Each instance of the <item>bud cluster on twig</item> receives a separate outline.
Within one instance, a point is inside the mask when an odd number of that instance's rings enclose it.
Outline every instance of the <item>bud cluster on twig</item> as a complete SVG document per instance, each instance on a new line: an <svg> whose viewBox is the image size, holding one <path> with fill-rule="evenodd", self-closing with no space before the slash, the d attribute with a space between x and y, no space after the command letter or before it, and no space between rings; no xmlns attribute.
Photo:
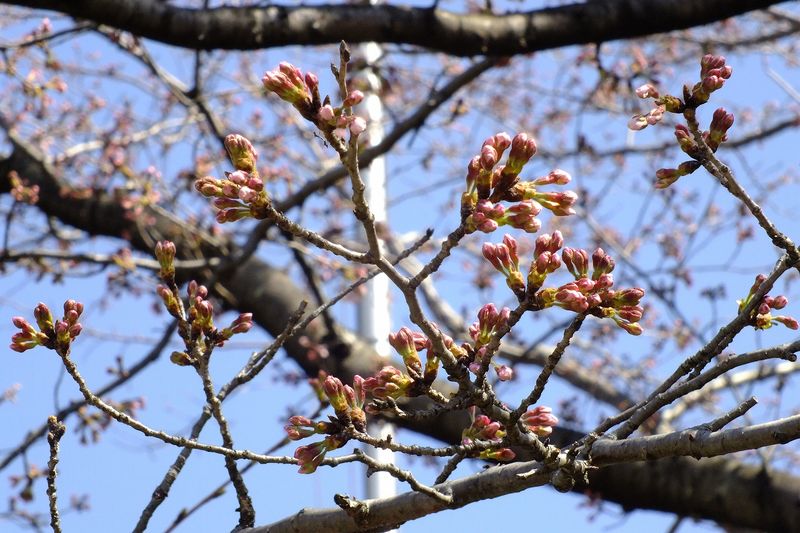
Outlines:
<svg viewBox="0 0 800 533"><path fill-rule="evenodd" d="M62 354L69 352L72 341L82 332L82 326L78 321L85 308L82 303L70 299L63 304L64 314L60 320L54 320L50 310L44 303L39 303L34 310L34 317L38 329L29 323L24 317L18 316L12 318L12 322L20 331L12 335L11 349L19 353L41 346L55 350Z"/></svg>
<svg viewBox="0 0 800 533"><path fill-rule="evenodd" d="M536 141L526 133L519 133L512 139L505 131L485 139L480 154L473 157L467 168L466 189L462 196L461 207L468 231L481 231L489 234L500 226L505 225L533 233L540 229L542 223L536 218L544 207L560 217L574 214L573 206L578 196L572 191L541 192L538 187L549 185L567 185L571 180L570 174L562 170L553 170L546 176L530 181L520 181L520 173L536 152ZM507 148L509 153L505 164L498 164ZM517 202L507 207L501 205L501 201Z"/></svg>
<svg viewBox="0 0 800 533"><path fill-rule="evenodd" d="M732 74L732 67L726 64L725 57L708 54L701 59L700 80L692 87L684 86L682 98L670 95L660 95L659 91L650 83L643 85L636 90L636 95L641 99L654 98L654 107L646 113L634 115L629 122L628 127L633 130L641 130L662 120L665 112L683 115L689 125L679 124L675 126L675 136L682 151L693 159L679 164L676 168L661 168L656 173L656 188L667 188L681 177L692 173L701 166L702 150L692 130L697 125L696 109L709 101L711 93L720 89ZM697 132L705 144L712 152L716 152L720 145L727 140L727 132L734 124L734 116L723 108L719 108L714 113L708 131Z"/></svg>
<svg viewBox="0 0 800 533"><path fill-rule="evenodd" d="M565 248L557 255L564 242L561 233L557 231L552 234L539 236L536 242L526 281L520 273L516 239L506 234L501 244L486 243L483 247L483 255L506 279L508 285L521 302L527 298L538 309L556 306L577 313L587 313L602 318L610 318L621 328L633 335L641 335L642 329L638 322L642 318L643 310L639 303L645 292L640 287L612 291L613 281L612 272L615 266L614 259L599 247L591 256L592 273L589 277L590 255L583 249ZM542 288L548 276L559 269L563 264L576 280L557 287Z"/></svg>
<svg viewBox="0 0 800 533"><path fill-rule="evenodd" d="M788 300L785 296L781 295L774 297L765 294L761 299L759 305L754 308L749 317L749 324L756 329L763 330L771 328L774 325L781 324L790 329L797 330L800 326L797 319L790 316L781 315L775 316L772 315L772 310L779 310L785 308L788 304ZM739 314L751 302L755 294L766 278L763 274L759 274L751 287L747 297L737 301Z"/></svg>

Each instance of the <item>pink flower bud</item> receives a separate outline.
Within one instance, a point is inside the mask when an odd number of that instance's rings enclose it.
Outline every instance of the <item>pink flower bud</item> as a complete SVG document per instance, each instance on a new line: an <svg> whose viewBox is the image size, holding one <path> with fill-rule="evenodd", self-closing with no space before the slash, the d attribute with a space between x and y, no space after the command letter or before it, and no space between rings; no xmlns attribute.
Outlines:
<svg viewBox="0 0 800 533"><path fill-rule="evenodd" d="M258 156L256 151L249 140L241 135L235 134L231 134L225 137L224 144L227 152L232 163L237 170L247 172L254 172L256 167L256 161Z"/></svg>
<svg viewBox="0 0 800 533"><path fill-rule="evenodd" d="M347 97L342 104L345 106L353 106L359 104L363 100L364 96L363 92L359 90L354 90L349 93Z"/></svg>
<svg viewBox="0 0 800 533"><path fill-rule="evenodd" d="M785 296L781 295L774 298L771 304L771 307L777 310L782 309L787 305L788 305L788 300Z"/></svg>
<svg viewBox="0 0 800 533"><path fill-rule="evenodd" d="M488 145L484 145L481 151L480 158L481 167L485 170L490 170L497 164L498 158L498 153L496 149L492 146Z"/></svg>
<svg viewBox="0 0 800 533"><path fill-rule="evenodd" d="M637 323L633 323L617 322L617 325L628 333L635 336L641 335L643 328Z"/></svg>
<svg viewBox="0 0 800 533"><path fill-rule="evenodd" d="M649 124L646 116L641 114L637 114L632 116L627 125L629 129L635 131L639 131L645 129Z"/></svg>
<svg viewBox="0 0 800 533"><path fill-rule="evenodd" d="M367 124L365 119L357 116L352 121L349 126L350 131L353 135L358 136L366 130Z"/></svg>
<svg viewBox="0 0 800 533"><path fill-rule="evenodd" d="M635 93L638 97L642 99L651 98L658 98L660 95L657 89L653 85L648 83L643 85L636 89Z"/></svg>
<svg viewBox="0 0 800 533"><path fill-rule="evenodd" d="M783 324L783 325L792 330L796 330L800 328L800 324L795 318L787 316L778 316L774 317L775 322L776 321Z"/></svg>
<svg viewBox="0 0 800 533"><path fill-rule="evenodd" d="M318 112L318 116L321 121L325 123L332 123L336 117L333 108L330 104L325 104L327 105L322 106Z"/></svg>
<svg viewBox="0 0 800 533"><path fill-rule="evenodd" d="M643 311L643 307L636 305L638 306L626 306L622 307L617 310L619 316L624 319L630 322L638 322L642 319Z"/></svg>
<svg viewBox="0 0 800 533"><path fill-rule="evenodd" d="M514 374L513 369L505 365L497 365L494 367L498 378L501 381L508 381L513 379Z"/></svg>
<svg viewBox="0 0 800 533"><path fill-rule="evenodd" d="M519 133L512 140L507 166L511 167L517 174L524 166L535 154L537 150L537 146L534 138L525 133Z"/></svg>
<svg viewBox="0 0 800 533"><path fill-rule="evenodd" d="M548 185L552 184L559 185L565 185L571 182L571 175L565 171L560 169L554 169L546 176L538 178L532 183L537 186Z"/></svg>

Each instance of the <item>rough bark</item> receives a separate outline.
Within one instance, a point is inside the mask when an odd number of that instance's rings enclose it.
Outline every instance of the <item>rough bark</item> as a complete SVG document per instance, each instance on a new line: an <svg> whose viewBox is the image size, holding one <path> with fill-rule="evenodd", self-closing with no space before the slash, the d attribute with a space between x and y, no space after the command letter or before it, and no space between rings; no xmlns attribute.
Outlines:
<svg viewBox="0 0 800 533"><path fill-rule="evenodd" d="M12 0L4 3L54 11L131 32L139 36L185 48L207 50L248 50L293 45L312 45L337 43L344 40L350 43L373 42L415 45L457 56L491 55L508 56L576 44L596 43L655 34L698 26L778 4L780 0L706 0L700 3L681 0L616 0L592 1L553 8L506 14L460 14L438 9L404 7L387 3L376 6L356 5L225 7L205 10L181 8L155 0Z"/></svg>

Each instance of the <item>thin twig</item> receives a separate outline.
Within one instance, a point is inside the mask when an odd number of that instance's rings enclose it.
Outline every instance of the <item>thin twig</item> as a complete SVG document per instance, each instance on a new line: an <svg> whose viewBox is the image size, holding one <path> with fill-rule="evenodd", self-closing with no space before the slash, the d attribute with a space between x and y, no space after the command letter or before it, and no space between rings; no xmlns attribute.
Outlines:
<svg viewBox="0 0 800 533"><path fill-rule="evenodd" d="M59 442L66 430L66 426L54 416L49 416L47 423L49 430L47 437L50 451L48 464L47 481L47 494L49 502L50 518L50 524L54 533L61 533L61 526L57 503L57 493L56 484L59 447Z"/></svg>

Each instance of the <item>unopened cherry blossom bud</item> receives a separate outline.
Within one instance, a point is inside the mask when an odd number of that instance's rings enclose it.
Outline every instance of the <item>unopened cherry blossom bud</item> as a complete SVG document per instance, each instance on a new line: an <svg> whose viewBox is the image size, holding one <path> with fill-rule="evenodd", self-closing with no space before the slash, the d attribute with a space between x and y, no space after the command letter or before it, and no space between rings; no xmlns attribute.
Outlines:
<svg viewBox="0 0 800 533"><path fill-rule="evenodd" d="M303 416L291 416L289 422L284 428L289 439L294 441L303 439L316 433L315 429L315 425L313 421Z"/></svg>
<svg viewBox="0 0 800 533"><path fill-rule="evenodd" d="M242 204L237 200L229 198L215 198L212 204L215 208L222 210L223 209L235 208L242 207Z"/></svg>
<svg viewBox="0 0 800 533"><path fill-rule="evenodd" d="M35 332L35 330L31 324L27 322L25 318L20 316L12 317L12 322L14 326L22 330L27 333L28 332Z"/></svg>
<svg viewBox="0 0 800 533"><path fill-rule="evenodd" d="M224 141L224 145L229 156L231 162L236 169L244 172L251 173L256 171L256 161L258 156L256 151L250 141L242 135L235 134L231 134L226 136Z"/></svg>
<svg viewBox="0 0 800 533"><path fill-rule="evenodd" d="M605 252L602 248L597 248L592 256L592 260L593 270L592 279L597 280L601 275L609 273L613 271L615 267L615 262L611 256Z"/></svg>
<svg viewBox="0 0 800 533"><path fill-rule="evenodd" d="M643 312L643 308L637 305L635 306L624 306L618 309L617 312L620 317L630 322L639 322L642 318Z"/></svg>
<svg viewBox="0 0 800 533"><path fill-rule="evenodd" d="M494 368L498 378L501 381L508 381L513 379L514 374L513 369L505 365L495 365Z"/></svg>
<svg viewBox="0 0 800 533"><path fill-rule="evenodd" d="M657 98L660 96L658 90L651 84L647 83L647 84L642 85L636 89L635 93L638 97L642 99L651 98Z"/></svg>
<svg viewBox="0 0 800 533"><path fill-rule="evenodd" d="M48 307L44 303L40 302L34 309L34 317L40 331L45 332L51 331L53 327L53 317Z"/></svg>
<svg viewBox="0 0 800 533"><path fill-rule="evenodd" d="M585 296L575 288L571 288L570 286L575 284L568 284L560 288L559 288L555 295L555 299L558 305L563 308L574 312L581 313L587 310L589 306L588 302Z"/></svg>
<svg viewBox="0 0 800 533"><path fill-rule="evenodd" d="M346 414L348 409L344 386L340 379L333 376L328 376L323 383L323 389L327 397L329 402L334 409L337 415Z"/></svg>
<svg viewBox="0 0 800 533"><path fill-rule="evenodd" d="M242 186L246 185L249 180L251 176L249 173L242 170L238 170L233 172L226 172L226 176L227 180L238 186ZM235 196L235 193L230 195L231 196Z"/></svg>
<svg viewBox="0 0 800 533"><path fill-rule="evenodd" d="M296 67L286 62L282 62L277 69L265 73L262 82L266 89L276 94L282 99L287 101L294 105L311 104L312 98L308 84L309 80L314 85L319 84L315 76L306 76L305 80L300 70Z"/></svg>
<svg viewBox="0 0 800 533"><path fill-rule="evenodd" d="M361 117L355 116L349 126L349 130L353 135L358 136L366 130L367 124L365 119Z"/></svg>
<svg viewBox="0 0 800 533"><path fill-rule="evenodd" d="M589 257L587 251L581 249L565 248L562 252L562 259L564 264L568 270L576 279L585 278L588 274Z"/></svg>
<svg viewBox="0 0 800 533"><path fill-rule="evenodd" d="M160 241L156 244L155 251L155 255L160 265L159 277L166 282L174 281L175 272L174 261L176 253L176 248L174 243L170 241Z"/></svg>
<svg viewBox="0 0 800 533"><path fill-rule="evenodd" d="M377 399L384 399L389 398L398 399L405 396L408 392L415 381L409 376L392 366L386 366L373 376L364 380L363 386L364 390Z"/></svg>
<svg viewBox="0 0 800 533"><path fill-rule="evenodd" d="M196 190L206 197L210 197L221 196L223 193L222 189L219 185L219 180L209 177L205 177L195 180L194 185Z"/></svg>
<svg viewBox="0 0 800 533"><path fill-rule="evenodd" d="M354 106L358 104L363 100L364 96L363 92L359 90L354 90L349 93L347 97L343 102L343 106L347 107Z"/></svg>
<svg viewBox="0 0 800 533"><path fill-rule="evenodd" d="M408 327L403 327L396 333L390 334L388 339L390 344L402 357L407 368L412 375L420 376L422 372L422 367L419 355L416 349L416 345L413 332Z"/></svg>
<svg viewBox="0 0 800 533"><path fill-rule="evenodd" d="M565 185L571 182L571 175L566 171L559 169L554 169L546 176L538 178L532 183L537 186L548 185L552 184L559 185Z"/></svg>
<svg viewBox="0 0 800 533"><path fill-rule="evenodd" d="M535 217L541 212L542 207L538 202L531 200L524 200L507 208L505 218L500 220L512 227L523 230L529 233L536 233L541 227L541 221Z"/></svg>
<svg viewBox="0 0 800 533"><path fill-rule="evenodd" d="M682 124L677 124L674 133L682 150L689 155L696 153L698 149L697 145L687 127Z"/></svg>
<svg viewBox="0 0 800 533"><path fill-rule="evenodd" d="M511 145L512 141L511 137L505 132L500 132L489 138L484 142L484 146L488 144L492 146L497 150L498 156L502 156L503 152Z"/></svg>
<svg viewBox="0 0 800 533"><path fill-rule="evenodd" d="M479 458L481 459L498 461L499 462L508 462L513 460L516 456L513 450L509 448L501 448L499 449L490 449L484 450L479 454Z"/></svg>
<svg viewBox="0 0 800 533"><path fill-rule="evenodd" d="M522 415L520 419L530 431L543 438L547 437L552 433L552 429L560 422L552 413L552 408L545 406L538 406L533 409L528 411Z"/></svg>
<svg viewBox="0 0 800 533"><path fill-rule="evenodd" d="M244 202L248 204L256 202L259 197L259 193L256 191L246 186L244 186L239 189L238 193L238 197Z"/></svg>
<svg viewBox="0 0 800 533"><path fill-rule="evenodd" d="M573 191L561 191L557 192L548 192L535 194L534 198L544 207L550 210L555 216L566 216L573 215L577 212L572 207L578 199L577 194Z"/></svg>
<svg viewBox="0 0 800 533"><path fill-rule="evenodd" d="M330 104L326 104L321 107L318 113L318 117L322 122L330 124L335 120L336 116L333 108Z"/></svg>
<svg viewBox="0 0 800 533"><path fill-rule="evenodd" d="M518 133L513 139L511 143L511 147L506 165L510 170L517 174L521 171L524 166L535 154L537 150L537 146L534 138L525 133Z"/></svg>
<svg viewBox="0 0 800 533"><path fill-rule="evenodd" d="M507 284L518 296L523 294L525 289L525 283L519 268L519 262L517 254L517 243L510 235L506 234L503 239L503 243L497 245L489 243L484 244L482 250L484 257L499 271L505 275Z"/></svg>
<svg viewBox="0 0 800 533"><path fill-rule="evenodd" d="M318 88L319 82L318 78L313 72L309 72L304 75L304 80L307 87L312 90Z"/></svg>
<svg viewBox="0 0 800 533"><path fill-rule="evenodd" d="M777 316L772 319L782 324L788 328L792 330L797 330L800 326L800 324L795 318L787 316Z"/></svg>
<svg viewBox="0 0 800 533"><path fill-rule="evenodd" d="M630 288L619 291L614 298L615 306L623 307L626 306L634 306L639 304L645 293L644 289L640 288Z"/></svg>
<svg viewBox="0 0 800 533"><path fill-rule="evenodd" d="M252 319L253 317L252 313L243 313L238 316L232 323L230 328L232 332L236 334L245 333L253 327L253 323Z"/></svg>
<svg viewBox="0 0 800 533"><path fill-rule="evenodd" d="M617 322L617 325L628 333L635 336L642 335L643 329L640 324L636 323Z"/></svg>
<svg viewBox="0 0 800 533"><path fill-rule="evenodd" d="M727 140L727 132L734 123L734 115L728 112L723 108L719 108L714 112L706 141L709 147L715 152L721 143Z"/></svg>
<svg viewBox="0 0 800 533"><path fill-rule="evenodd" d="M493 146L489 145L484 145L481 151L480 157L480 161L481 167L485 170L490 170L497 164L498 158L498 152Z"/></svg>
<svg viewBox="0 0 800 533"><path fill-rule="evenodd" d="M772 308L777 310L782 309L788 305L788 300L785 296L781 295L774 298L771 303Z"/></svg>
<svg viewBox="0 0 800 533"><path fill-rule="evenodd" d="M642 114L637 114L632 116L627 125L629 130L635 131L639 131L645 129L649 124L646 116Z"/></svg>
<svg viewBox="0 0 800 533"><path fill-rule="evenodd" d="M724 56L709 54L705 54L701 59L701 75L700 73L701 78L706 77L709 71L713 69L719 69L725 67L726 62L726 58Z"/></svg>

